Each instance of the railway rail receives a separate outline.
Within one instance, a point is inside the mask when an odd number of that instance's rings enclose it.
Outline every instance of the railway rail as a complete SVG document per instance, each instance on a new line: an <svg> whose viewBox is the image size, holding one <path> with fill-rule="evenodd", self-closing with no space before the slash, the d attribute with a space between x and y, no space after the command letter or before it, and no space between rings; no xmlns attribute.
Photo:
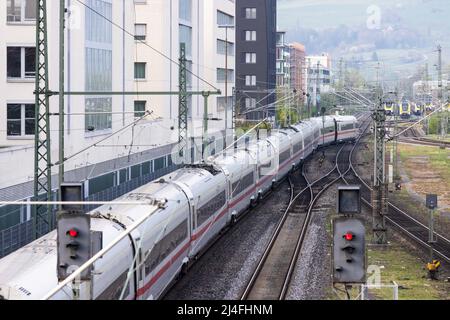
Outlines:
<svg viewBox="0 0 450 320"><path fill-rule="evenodd" d="M401 142L418 145L429 146L433 146L443 148L450 148L450 142L446 141L439 141L427 138L422 137L414 128L411 128L411 129L405 132L402 137L399 138L400 142Z"/></svg>
<svg viewBox="0 0 450 320"><path fill-rule="evenodd" d="M402 232L411 239L420 245L425 249L430 249L430 244L428 243L429 233L429 228L425 225L411 216L405 211L391 203L389 203L388 214L386 217L387 222ZM343 179L346 184L360 184L362 188L362 201L367 207L372 208L371 201L371 194L372 190L368 183L358 174L354 164L354 151L362 138L358 139L354 149L350 154L348 159L349 167L345 173ZM450 240L439 233L435 233L438 242L433 245L434 252L442 259L449 263L450 263ZM369 125L363 130L367 131Z"/></svg>
<svg viewBox="0 0 450 320"><path fill-rule="evenodd" d="M309 181L303 167L301 175L297 172L297 176L292 176L289 178L291 186L291 198L288 207L284 213L261 258L255 270L242 295L240 300L283 300L287 293L292 276L306 233L309 223L317 202L323 193L336 182L340 179L337 168L339 163L338 159L345 146L344 144L339 150L336 156L335 165L329 172L314 182Z"/></svg>

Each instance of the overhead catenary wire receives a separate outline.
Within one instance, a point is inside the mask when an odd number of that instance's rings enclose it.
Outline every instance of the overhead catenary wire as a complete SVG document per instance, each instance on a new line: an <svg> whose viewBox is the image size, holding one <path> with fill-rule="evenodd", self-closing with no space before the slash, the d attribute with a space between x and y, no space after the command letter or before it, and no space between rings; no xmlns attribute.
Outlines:
<svg viewBox="0 0 450 320"><path fill-rule="evenodd" d="M75 0L79 3L92 12L101 17L107 21L111 24L125 33L130 36L138 42L148 47L160 55L168 60L172 63L180 67L180 64L159 50L150 45L146 42L141 40L136 40L134 34L123 27L117 23L107 17L94 9L82 1L80 0ZM219 91L219 89L211 83L203 78L199 76L187 68L186 71L199 80L213 88L215 89L213 90Z"/></svg>
<svg viewBox="0 0 450 320"><path fill-rule="evenodd" d="M131 127L142 120L150 114L152 113L148 111L143 115L143 116L134 121L118 130L118 131L112 133L106 137L94 143L69 156L64 158L63 161L59 161L54 165L58 166L61 165L65 163L69 160L86 151L105 141L122 132Z"/></svg>

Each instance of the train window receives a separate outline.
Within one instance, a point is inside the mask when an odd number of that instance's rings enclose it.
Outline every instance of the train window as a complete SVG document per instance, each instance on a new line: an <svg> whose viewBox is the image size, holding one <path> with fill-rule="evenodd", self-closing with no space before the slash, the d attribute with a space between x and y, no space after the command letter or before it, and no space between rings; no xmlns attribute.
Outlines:
<svg viewBox="0 0 450 320"><path fill-rule="evenodd" d="M289 149L280 154L279 159L279 163L280 165L287 161L291 156L290 150Z"/></svg>
<svg viewBox="0 0 450 320"><path fill-rule="evenodd" d="M308 135L305 139L305 146L306 148L310 147L310 146L313 141L313 140L311 135Z"/></svg>
<svg viewBox="0 0 450 320"><path fill-rule="evenodd" d="M322 135L330 133L335 132L335 130L336 130L334 126L332 127L328 127L320 129L321 131L321 133Z"/></svg>
<svg viewBox="0 0 450 320"><path fill-rule="evenodd" d="M128 274L128 270L123 273L104 291L95 299L98 300L104 301L109 300L119 300L121 296L121 294L125 284L125 282L127 286L124 293L123 298L127 298L130 294L129 282L126 282Z"/></svg>
<svg viewBox="0 0 450 320"><path fill-rule="evenodd" d="M212 199L207 203L197 210L197 225L200 226L219 210L226 204L226 195L225 190L224 190Z"/></svg>
<svg viewBox="0 0 450 320"><path fill-rule="evenodd" d="M301 149L302 151L303 146L302 142L300 142L296 144L293 146L293 150L295 154L296 153L300 151Z"/></svg>
<svg viewBox="0 0 450 320"><path fill-rule="evenodd" d="M259 178L261 178L269 174L273 171L272 168L272 162L268 162L268 163L261 165L258 169Z"/></svg>
<svg viewBox="0 0 450 320"><path fill-rule="evenodd" d="M145 271L146 277L163 261L184 241L185 241L188 235L188 220L186 219L157 243L149 253L148 252L145 261Z"/></svg>
<svg viewBox="0 0 450 320"><path fill-rule="evenodd" d="M254 174L252 171L251 173L247 175L242 179L233 183L232 188L232 198L236 197L237 196L249 187L254 184Z"/></svg>
<svg viewBox="0 0 450 320"><path fill-rule="evenodd" d="M350 124L342 124L341 127L341 131L353 130L354 128L354 124L352 123Z"/></svg>

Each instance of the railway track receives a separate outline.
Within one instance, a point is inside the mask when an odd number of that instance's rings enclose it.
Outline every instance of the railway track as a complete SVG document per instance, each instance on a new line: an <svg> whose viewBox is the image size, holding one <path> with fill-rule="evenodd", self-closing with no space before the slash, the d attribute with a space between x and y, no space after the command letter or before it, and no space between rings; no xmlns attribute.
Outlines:
<svg viewBox="0 0 450 320"><path fill-rule="evenodd" d="M386 217L387 222L402 232L425 249L430 249L430 244L428 243L429 233L429 227L412 217L406 212L389 202L389 209L388 214ZM371 194L372 190L368 183L358 174L353 161L354 155L354 151L362 139L358 139L354 149L349 155L348 162L350 165L344 176L343 180L347 184L357 184L361 185L362 200L365 205L371 209L372 209L371 200ZM434 252L442 259L449 263L450 263L450 240L442 235L435 232L437 239L437 243L433 245ZM368 126L364 129L367 130Z"/></svg>
<svg viewBox="0 0 450 320"><path fill-rule="evenodd" d="M405 132L402 137L399 138L400 142L418 145L428 146L432 146L444 148L450 148L450 142L446 141L439 141L422 137L417 131L415 128L411 128L411 129Z"/></svg>
<svg viewBox="0 0 450 320"><path fill-rule="evenodd" d="M335 165L329 172L314 182L310 182L303 168L301 175L297 172L297 176L290 176L291 190L291 196L290 203L267 246L252 276L241 297L241 300L283 300L287 294L292 276L303 244L312 214L318 209L317 202L325 191L342 178L339 169L342 160L348 152L348 145L343 145L338 151L335 157Z"/></svg>

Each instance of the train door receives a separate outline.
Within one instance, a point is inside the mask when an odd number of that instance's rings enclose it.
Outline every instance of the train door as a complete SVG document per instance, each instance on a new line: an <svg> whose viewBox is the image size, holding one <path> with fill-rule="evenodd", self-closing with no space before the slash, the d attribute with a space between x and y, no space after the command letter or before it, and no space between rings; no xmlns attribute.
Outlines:
<svg viewBox="0 0 450 320"><path fill-rule="evenodd" d="M339 124L337 120L336 119L332 119L334 120L335 130L335 137L334 142L336 143L338 142L339 134Z"/></svg>

